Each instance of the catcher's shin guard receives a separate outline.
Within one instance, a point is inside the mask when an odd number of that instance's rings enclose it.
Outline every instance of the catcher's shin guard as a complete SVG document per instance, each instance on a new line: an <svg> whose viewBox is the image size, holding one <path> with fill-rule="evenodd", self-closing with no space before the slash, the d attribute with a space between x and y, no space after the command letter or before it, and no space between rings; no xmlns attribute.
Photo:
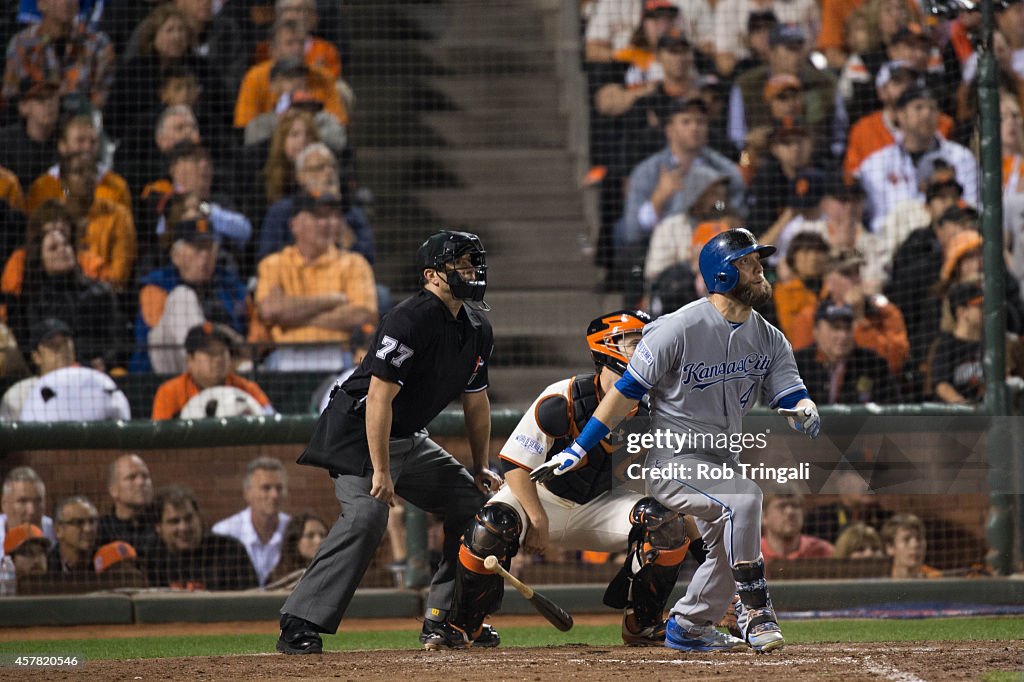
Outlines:
<svg viewBox="0 0 1024 682"><path fill-rule="evenodd" d="M608 585L603 602L613 608L631 608L637 627L646 628L661 624L663 611L673 589L690 542L687 536L683 514L667 509L653 498L647 497L637 502L629 514L632 527L629 538L630 546L624 566Z"/></svg>
<svg viewBox="0 0 1024 682"><path fill-rule="evenodd" d="M483 564L485 557L495 555L507 570L512 558L518 551L522 522L514 509L506 504L495 503L482 507L464 534L456 573L454 599L448 620L471 637L479 631L487 615L493 613L500 607L504 590L503 578L487 570Z"/></svg>
<svg viewBox="0 0 1024 682"><path fill-rule="evenodd" d="M764 562L762 557L755 562L740 562L733 566L733 573L740 602L738 610L738 625L744 639L760 654L783 648L784 641L770 597L764 574Z"/></svg>

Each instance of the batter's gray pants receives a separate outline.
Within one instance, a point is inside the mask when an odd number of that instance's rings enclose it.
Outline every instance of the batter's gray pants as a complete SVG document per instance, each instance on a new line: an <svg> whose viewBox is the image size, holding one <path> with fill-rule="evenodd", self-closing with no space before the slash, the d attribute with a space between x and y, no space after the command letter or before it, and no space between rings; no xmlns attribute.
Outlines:
<svg viewBox="0 0 1024 682"><path fill-rule="evenodd" d="M339 475L335 480L335 493L342 510L303 577L281 609L281 614L291 614L320 626L326 632L335 632L386 531L389 506L370 495L372 472L365 476ZM460 537L484 501L470 474L456 459L427 437L426 431L409 438L390 439L390 466L396 494L425 511L444 516L443 558L432 580L427 601L427 610L436 619L443 619L452 603Z"/></svg>
<svg viewBox="0 0 1024 682"><path fill-rule="evenodd" d="M708 549L706 560L699 566L684 595L671 609L671 616L678 616L683 625L703 626L720 622L737 591L731 567L738 562L754 562L760 557L762 493L756 482L741 477L735 468L735 478L724 481L699 479L696 474L698 464L705 463L716 469L732 462L713 455L689 454L674 455L651 451L644 466L662 468L669 464L687 467L688 473L668 479L647 478L648 492L667 507L692 515Z"/></svg>

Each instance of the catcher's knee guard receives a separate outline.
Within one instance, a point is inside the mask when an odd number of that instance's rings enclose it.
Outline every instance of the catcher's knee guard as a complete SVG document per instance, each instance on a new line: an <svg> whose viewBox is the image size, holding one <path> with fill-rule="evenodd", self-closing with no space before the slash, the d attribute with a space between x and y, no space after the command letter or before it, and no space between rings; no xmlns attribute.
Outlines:
<svg viewBox="0 0 1024 682"><path fill-rule="evenodd" d="M523 522L514 508L504 503L493 503L481 508L463 535L456 575L453 604L448 620L472 637L479 630L485 617L499 609L504 590L502 578L487 570L483 564L485 557L495 555L507 570L512 558L518 551Z"/></svg>
<svg viewBox="0 0 1024 682"><path fill-rule="evenodd" d="M645 628L660 623L665 606L675 584L690 542L683 514L667 508L650 496L636 502L630 513L632 527L629 537L629 550L623 567L609 585L604 597L604 603L613 608L632 608L638 625Z"/></svg>

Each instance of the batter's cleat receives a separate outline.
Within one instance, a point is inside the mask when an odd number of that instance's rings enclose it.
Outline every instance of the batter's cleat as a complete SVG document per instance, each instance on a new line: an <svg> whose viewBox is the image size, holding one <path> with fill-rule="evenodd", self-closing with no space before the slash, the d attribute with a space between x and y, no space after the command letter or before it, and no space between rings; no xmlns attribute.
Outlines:
<svg viewBox="0 0 1024 682"><path fill-rule="evenodd" d="M666 621L645 627L640 627L632 609L627 609L624 614L621 631L622 640L627 646L644 647L660 647L665 645L666 633Z"/></svg>
<svg viewBox="0 0 1024 682"><path fill-rule="evenodd" d="M690 626L687 630L682 627L675 618L670 618L666 630L665 646L680 651L705 652L729 652L746 650L748 647L747 643L740 639L719 631L713 625L701 626Z"/></svg>
<svg viewBox="0 0 1024 682"><path fill-rule="evenodd" d="M473 648L490 648L499 647L501 640L499 633L490 625L485 623L481 627L477 634L473 639L472 644Z"/></svg>
<svg viewBox="0 0 1024 682"><path fill-rule="evenodd" d="M747 640L755 652L761 654L766 654L775 651L779 651L785 646L785 641L780 628L776 622L764 622L749 629L747 636Z"/></svg>
<svg viewBox="0 0 1024 682"><path fill-rule="evenodd" d="M420 640L426 650L464 649L471 647L471 642L465 632L446 621L442 622L425 619L420 636Z"/></svg>
<svg viewBox="0 0 1024 682"><path fill-rule="evenodd" d="M281 620L281 633L276 644L277 651L285 654L292 655L317 654L322 653L323 646L318 627L310 622L300 618L285 614Z"/></svg>
<svg viewBox="0 0 1024 682"><path fill-rule="evenodd" d="M750 645L756 653L768 653L781 650L786 643L777 622L774 610L771 606L757 609L748 609L740 603L735 603L739 629L746 632L744 638ZM755 625L748 625L752 622L758 623Z"/></svg>

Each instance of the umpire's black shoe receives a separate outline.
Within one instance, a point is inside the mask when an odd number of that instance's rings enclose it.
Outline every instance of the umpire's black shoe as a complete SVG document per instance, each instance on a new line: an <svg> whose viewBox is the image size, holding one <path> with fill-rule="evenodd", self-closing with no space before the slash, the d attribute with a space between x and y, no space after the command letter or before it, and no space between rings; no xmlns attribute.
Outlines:
<svg viewBox="0 0 1024 682"><path fill-rule="evenodd" d="M499 634L490 624L483 624L478 634L473 640L472 646L482 648L493 648L499 646L501 639Z"/></svg>
<svg viewBox="0 0 1024 682"><path fill-rule="evenodd" d="M277 651L290 655L296 655L322 653L323 645L317 626L309 621L286 614L281 618L281 633L276 645Z"/></svg>
<svg viewBox="0 0 1024 682"><path fill-rule="evenodd" d="M420 640L426 650L461 649L470 647L472 643L464 631L446 621L441 622L425 619L423 625L420 636Z"/></svg>

